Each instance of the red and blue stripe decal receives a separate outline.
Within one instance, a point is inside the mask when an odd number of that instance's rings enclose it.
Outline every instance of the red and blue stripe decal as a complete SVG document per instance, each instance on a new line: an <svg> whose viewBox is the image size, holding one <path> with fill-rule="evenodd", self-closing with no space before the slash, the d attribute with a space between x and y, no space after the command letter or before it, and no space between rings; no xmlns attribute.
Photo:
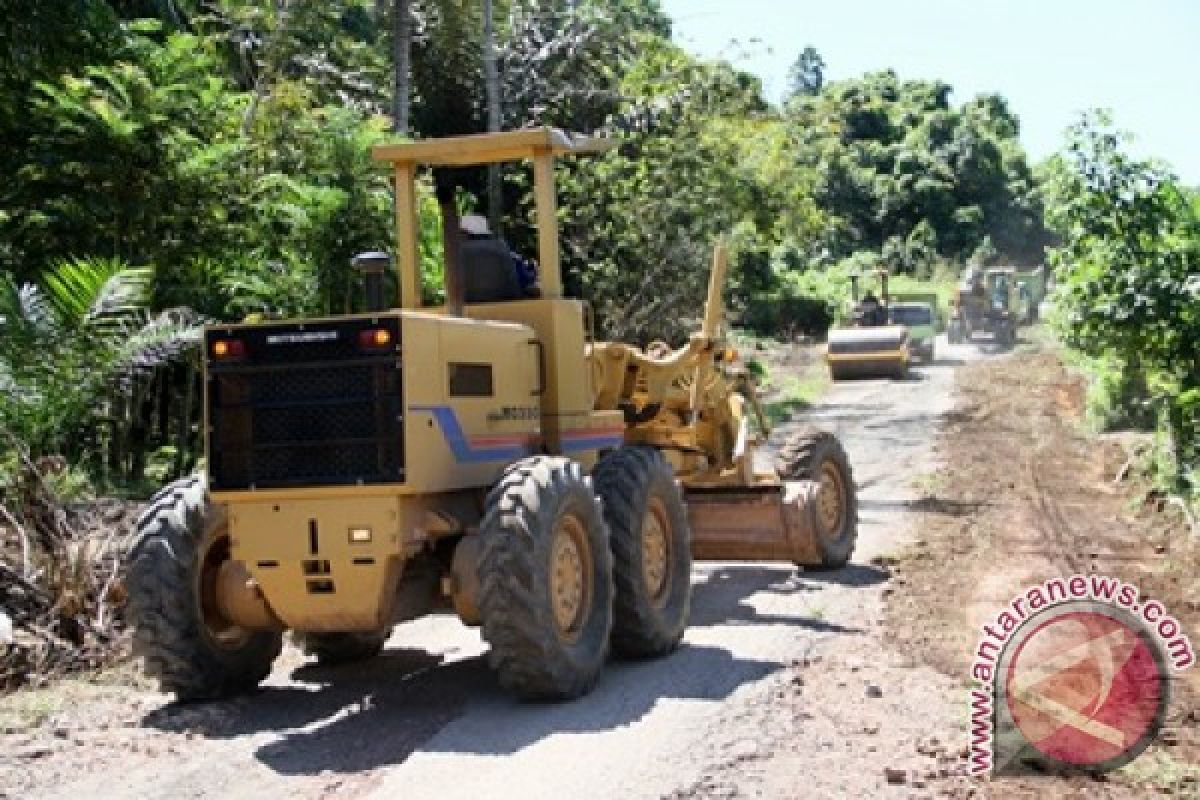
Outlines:
<svg viewBox="0 0 1200 800"><path fill-rule="evenodd" d="M453 408L443 405L433 406L413 406L411 410L430 412L437 423L452 453L457 461L465 463L477 463L515 460L535 452L536 436L529 433L494 435L466 436Z"/></svg>
<svg viewBox="0 0 1200 800"><path fill-rule="evenodd" d="M532 433L468 435L464 432L456 413L450 406L437 405L433 406L412 406L411 411L429 412L437 423L456 461L463 463L480 463L515 460L536 452L538 437ZM576 452L615 447L623 443L623 427L601 429L588 428L566 430L561 433L562 452Z"/></svg>
<svg viewBox="0 0 1200 800"><path fill-rule="evenodd" d="M624 427L619 427L604 429L595 429L591 428L563 430L560 435L561 448L564 453L602 449L620 446L624 441Z"/></svg>

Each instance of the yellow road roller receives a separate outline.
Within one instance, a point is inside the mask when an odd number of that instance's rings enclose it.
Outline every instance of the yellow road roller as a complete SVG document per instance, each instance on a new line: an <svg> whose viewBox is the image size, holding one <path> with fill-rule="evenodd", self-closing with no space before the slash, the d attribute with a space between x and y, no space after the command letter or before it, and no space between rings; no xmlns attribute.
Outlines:
<svg viewBox="0 0 1200 800"><path fill-rule="evenodd" d="M881 295L877 296L869 289L860 299L858 275L851 276L853 306L850 324L831 329L827 339L826 358L833 380L886 377L902 379L907 375L910 358L910 344L908 330L904 325L894 324L891 318L887 272L877 271Z"/></svg>

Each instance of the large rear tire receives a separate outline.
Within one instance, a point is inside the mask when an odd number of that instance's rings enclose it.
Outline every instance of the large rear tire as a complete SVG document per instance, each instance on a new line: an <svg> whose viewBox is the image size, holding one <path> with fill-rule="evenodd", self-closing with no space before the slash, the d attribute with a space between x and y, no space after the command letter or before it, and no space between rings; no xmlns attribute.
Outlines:
<svg viewBox="0 0 1200 800"><path fill-rule="evenodd" d="M306 654L315 657L321 666L333 666L367 660L378 655L382 650L390 631L364 633L360 632L326 633L317 634L313 633L304 634L301 638L301 643Z"/></svg>
<svg viewBox="0 0 1200 800"><path fill-rule="evenodd" d="M617 655L634 658L657 657L675 650L687 625L691 596L691 536L686 507L671 466L658 450L646 446L621 447L601 460L593 474L594 484L603 504L605 518L610 531L615 589L612 646Z"/></svg>
<svg viewBox="0 0 1200 800"><path fill-rule="evenodd" d="M838 439L831 433L814 429L803 429L791 435L780 450L776 459L776 472L782 480L811 480L820 485L815 516L817 545L822 560L816 569L834 569L845 565L853 553L857 538L858 512L856 489L849 461Z"/></svg>
<svg viewBox="0 0 1200 800"><path fill-rule="evenodd" d="M608 533L599 502L577 463L561 457L538 456L520 460L509 466L487 498L485 516L480 526L479 607L483 637L490 645L489 660L502 686L525 699L564 700L582 695L593 686L607 657L613 612L612 560Z"/></svg>
<svg viewBox="0 0 1200 800"><path fill-rule="evenodd" d="M208 505L204 480L195 476L173 483L158 492L136 522L135 538L128 557L126 585L128 593L127 617L133 630L133 651L143 659L145 672L156 679L163 691L171 692L184 701L213 699L250 691L266 677L282 645L282 633L244 630L224 618L215 601L216 576L222 563L229 558L229 532L222 507Z"/></svg>

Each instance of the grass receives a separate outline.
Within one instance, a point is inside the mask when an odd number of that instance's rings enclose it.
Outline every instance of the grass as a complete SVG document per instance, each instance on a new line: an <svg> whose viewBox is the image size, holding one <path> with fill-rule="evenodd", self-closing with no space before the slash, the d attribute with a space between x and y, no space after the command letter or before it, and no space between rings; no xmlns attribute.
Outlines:
<svg viewBox="0 0 1200 800"><path fill-rule="evenodd" d="M62 693L50 688L21 690L0 699L0 731L23 731L35 729L60 712L68 705L67 699Z"/></svg>
<svg viewBox="0 0 1200 800"><path fill-rule="evenodd" d="M942 484L943 480L941 474L934 472L918 474L912 478L910 484L913 489L927 495L933 495Z"/></svg>
<svg viewBox="0 0 1200 800"><path fill-rule="evenodd" d="M783 348L791 346L791 343L771 336L760 336L745 328L733 328L728 335L728 341L739 350L747 353L762 352Z"/></svg>
<svg viewBox="0 0 1200 800"><path fill-rule="evenodd" d="M793 415L812 406L819 397L828 389L829 381L825 370L820 368L812 368L803 376L789 375L782 381L778 397L764 404L764 412L770 425L774 427L789 420Z"/></svg>
<svg viewBox="0 0 1200 800"><path fill-rule="evenodd" d="M935 292L938 298L938 313L941 323L938 328L944 328L949 312L956 283L955 278L947 276L939 276L929 280L919 280L909 275L894 275L889 280L889 290L890 294L922 293Z"/></svg>
<svg viewBox="0 0 1200 800"><path fill-rule="evenodd" d="M1118 770L1117 774L1127 781L1144 788L1162 793L1196 791L1200 784L1200 766L1179 760L1166 750L1159 748L1146 753Z"/></svg>
<svg viewBox="0 0 1200 800"><path fill-rule="evenodd" d="M152 691L156 687L131 660L124 660L116 664L90 672L69 676L52 678L42 685L24 687L0 695L0 733L32 731L54 722L56 718L79 707L93 706L103 703L128 704L130 691Z"/></svg>

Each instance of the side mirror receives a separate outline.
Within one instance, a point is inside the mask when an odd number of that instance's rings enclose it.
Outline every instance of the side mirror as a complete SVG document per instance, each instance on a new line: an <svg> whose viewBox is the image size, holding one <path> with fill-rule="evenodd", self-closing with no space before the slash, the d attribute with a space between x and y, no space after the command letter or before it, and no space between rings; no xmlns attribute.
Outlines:
<svg viewBox="0 0 1200 800"><path fill-rule="evenodd" d="M386 310L387 306L383 294L383 275L391 267L391 258L387 253L376 251L371 251L358 254L351 259L351 264L362 276L365 291L367 310L372 312Z"/></svg>

